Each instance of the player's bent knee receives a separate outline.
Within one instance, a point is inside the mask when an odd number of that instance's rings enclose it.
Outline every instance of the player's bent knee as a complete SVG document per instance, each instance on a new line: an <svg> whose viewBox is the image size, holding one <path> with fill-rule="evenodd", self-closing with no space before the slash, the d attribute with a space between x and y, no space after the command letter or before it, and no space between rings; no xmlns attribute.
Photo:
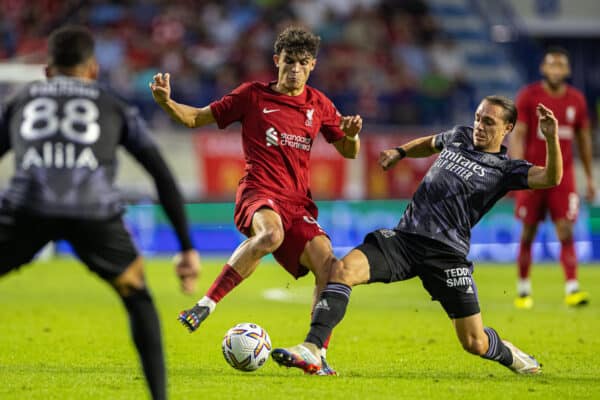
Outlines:
<svg viewBox="0 0 600 400"><path fill-rule="evenodd" d="M557 224L556 229L557 236L560 241L562 241L569 240L573 238L573 228L571 225L565 224Z"/></svg>
<svg viewBox="0 0 600 400"><path fill-rule="evenodd" d="M281 229L272 228L258 234L256 238L257 238L258 247L266 253L272 253L283 243L284 235Z"/></svg>
<svg viewBox="0 0 600 400"><path fill-rule="evenodd" d="M337 260L334 256L332 256L325 260L320 266L315 268L312 270L315 276L315 280L317 285L320 283L325 283L329 282L331 277L331 273L333 265Z"/></svg>
<svg viewBox="0 0 600 400"><path fill-rule="evenodd" d="M523 229L521 237L521 240L526 243L530 243L534 240L536 232L535 230L531 231L524 229Z"/></svg>
<svg viewBox="0 0 600 400"><path fill-rule="evenodd" d="M145 288L145 282L143 268L143 261L141 257L137 257L126 269L125 271L111 282L113 286L122 297L130 295L131 293Z"/></svg>
<svg viewBox="0 0 600 400"><path fill-rule="evenodd" d="M320 267L312 270L312 271L315 276L315 283L317 286L325 284L331 280L331 265L324 265Z"/></svg>

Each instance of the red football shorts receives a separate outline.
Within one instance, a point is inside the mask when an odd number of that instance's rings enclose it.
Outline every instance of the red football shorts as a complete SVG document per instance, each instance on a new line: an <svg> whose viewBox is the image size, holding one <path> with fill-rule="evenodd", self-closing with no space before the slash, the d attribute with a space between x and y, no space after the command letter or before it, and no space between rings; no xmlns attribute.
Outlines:
<svg viewBox="0 0 600 400"><path fill-rule="evenodd" d="M565 176L562 183L558 186L549 189L531 190L524 190L516 192L515 214L524 224L533 225L538 223L544 220L548 211L553 221L564 219L574 222L577 218L579 210L579 198L575 190L574 179L569 179Z"/></svg>
<svg viewBox="0 0 600 400"><path fill-rule="evenodd" d="M261 208L269 208L278 213L282 221L284 232L284 239L281 245L272 255L293 277L298 278L307 274L309 269L300 264L300 257L307 243L316 236L327 235L317 222L318 211L316 205L310 200L305 204L293 204L270 193L249 189L237 192L234 216L234 221L239 231L249 237L254 214Z"/></svg>

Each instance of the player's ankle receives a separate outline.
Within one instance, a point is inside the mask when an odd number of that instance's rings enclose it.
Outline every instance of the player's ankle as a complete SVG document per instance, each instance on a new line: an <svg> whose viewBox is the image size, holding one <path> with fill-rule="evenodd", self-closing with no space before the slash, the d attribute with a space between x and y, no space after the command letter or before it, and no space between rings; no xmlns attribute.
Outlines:
<svg viewBox="0 0 600 400"><path fill-rule="evenodd" d="M312 353L315 357L319 358L321 354L321 350L316 344L309 342L304 342L302 345Z"/></svg>
<svg viewBox="0 0 600 400"><path fill-rule="evenodd" d="M209 313L212 313L216 307L217 303L208 297L206 296L205 296L197 302L197 305L203 307L208 307L209 311Z"/></svg>
<svg viewBox="0 0 600 400"><path fill-rule="evenodd" d="M567 295L571 294L580 290L579 284L577 279L570 279L572 280L567 280L565 284L565 294Z"/></svg>
<svg viewBox="0 0 600 400"><path fill-rule="evenodd" d="M528 296L532 294L532 289L531 280L528 278L519 278L518 282L517 283L517 292L520 297Z"/></svg>

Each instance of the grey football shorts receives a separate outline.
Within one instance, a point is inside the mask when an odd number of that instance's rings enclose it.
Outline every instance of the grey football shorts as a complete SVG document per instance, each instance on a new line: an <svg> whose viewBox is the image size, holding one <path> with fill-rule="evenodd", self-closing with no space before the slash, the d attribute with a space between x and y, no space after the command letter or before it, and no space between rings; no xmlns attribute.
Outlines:
<svg viewBox="0 0 600 400"><path fill-rule="evenodd" d="M476 286L472 276L473 264L467 260L465 256L443 243L424 237L395 230L381 229L370 233L366 236L363 243L355 248L365 254L369 262L370 274L369 283L376 282L390 283L410 279L416 276L420 278L424 287L435 301L439 301L446 312L451 319L466 317L480 312Z"/></svg>

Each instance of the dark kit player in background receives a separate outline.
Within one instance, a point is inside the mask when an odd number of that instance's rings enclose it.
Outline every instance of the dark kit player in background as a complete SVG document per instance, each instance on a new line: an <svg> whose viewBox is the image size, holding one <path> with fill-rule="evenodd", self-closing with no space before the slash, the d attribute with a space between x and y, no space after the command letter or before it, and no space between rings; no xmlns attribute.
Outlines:
<svg viewBox="0 0 600 400"><path fill-rule="evenodd" d="M116 290L128 312L132 337L140 357L147 382L153 399L166 399L166 376L158 315L145 282L142 259L122 221L124 206L113 183L117 167L117 148L122 145L146 170L154 180L161 203L176 232L181 247L176 268L184 292L193 292L200 265L189 234L182 197L174 179L138 112L95 82L99 70L94 54L94 39L86 29L79 27L65 27L54 32L49 39L49 58L46 72L48 80L30 83L5 105L0 116L0 157L12 148L15 156L15 173L1 200L0 215L0 276L5 274L31 261L36 253L49 242L62 239L69 242L78 258Z"/></svg>
<svg viewBox="0 0 600 400"><path fill-rule="evenodd" d="M540 128L545 138L548 157L544 166L534 166L525 160L510 160L502 143L506 135L512 131L517 118L516 108L512 100L499 96L487 96L480 104L475 114L474 127L459 126L449 131L417 139L397 148L382 151L379 162L384 169L389 169L404 157L424 157L439 153L439 157L423 179L397 226L393 229L381 229L367 235L363 243L333 265L328 285L324 289L316 306L310 329L304 343L288 348L273 349L272 356L277 363L290 367L297 367L308 373L316 373L321 367L317 355L323 341L343 318L353 286L378 282L388 283L405 280L418 276L433 299L439 301L449 317L459 340L465 350L483 358L496 361L517 373L534 374L541 371L538 361L509 342L503 341L493 328L484 326L480 310L476 285L472 277L473 265L467 258L470 245L471 229L492 206L509 191L530 188L545 188L557 185L562 177L562 161L557 132L557 122L551 111L541 104L537 106Z"/></svg>
<svg viewBox="0 0 600 400"><path fill-rule="evenodd" d="M217 303L243 280L251 275L265 255L272 253L277 261L296 279L312 271L316 282L314 302L327 281L331 264L335 259L329 237L317 222L318 212L309 188L309 160L314 140L319 132L346 158L355 158L359 150L358 134L363 123L360 116L342 117L333 104L324 94L306 84L311 72L315 67L320 38L303 29L290 27L279 35L274 45L273 63L278 70L278 80L269 83L253 82L244 83L221 99L201 108L180 104L171 99L169 74L158 73L150 84L154 99L174 120L191 128L199 127L216 122L221 129L235 122L241 122L242 129L243 153L246 161L245 174L238 185L234 218L237 228L249 238L238 246L204 297L192 308L181 313L180 320L193 332L215 308ZM325 363L324 344L322 374L336 374Z"/></svg>

